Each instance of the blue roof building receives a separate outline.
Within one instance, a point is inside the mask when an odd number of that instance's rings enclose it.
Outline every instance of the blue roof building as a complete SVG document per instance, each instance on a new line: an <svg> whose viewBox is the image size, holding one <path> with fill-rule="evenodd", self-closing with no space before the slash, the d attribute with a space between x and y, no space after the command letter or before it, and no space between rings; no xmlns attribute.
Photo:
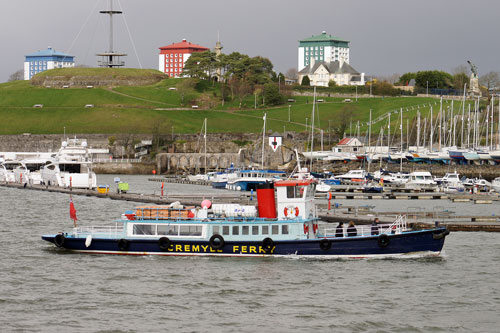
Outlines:
<svg viewBox="0 0 500 333"><path fill-rule="evenodd" d="M60 68L75 67L74 56L70 55L60 52L58 52L50 47L47 48L49 49L36 52L31 54L25 55L24 70L24 79L27 80L31 79L33 76L43 71L55 68Z"/></svg>

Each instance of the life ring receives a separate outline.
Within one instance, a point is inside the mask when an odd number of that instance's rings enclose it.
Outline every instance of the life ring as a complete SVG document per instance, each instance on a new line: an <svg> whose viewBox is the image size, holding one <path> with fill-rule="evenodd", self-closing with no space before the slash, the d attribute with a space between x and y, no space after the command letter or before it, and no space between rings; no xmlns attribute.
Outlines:
<svg viewBox="0 0 500 333"><path fill-rule="evenodd" d="M331 245L331 240L327 239L321 239L319 243L320 249L326 251L330 249L332 244Z"/></svg>
<svg viewBox="0 0 500 333"><path fill-rule="evenodd" d="M381 234L378 238L377 242L379 247L383 248L387 247L390 243L390 241L389 236L385 234Z"/></svg>
<svg viewBox="0 0 500 333"><path fill-rule="evenodd" d="M171 242L169 238L165 237L161 237L158 241L159 248L164 251L166 251L170 248L171 244Z"/></svg>
<svg viewBox="0 0 500 333"><path fill-rule="evenodd" d="M118 247L120 251L127 251L129 247L130 243L128 240L124 239L120 239L118 242Z"/></svg>
<svg viewBox="0 0 500 333"><path fill-rule="evenodd" d="M441 239L445 237L450 233L449 230L445 229L447 230L442 231L444 232L438 233L434 233L432 238L436 240Z"/></svg>
<svg viewBox="0 0 500 333"><path fill-rule="evenodd" d="M304 231L304 234L307 234L309 231L309 227L307 223L304 223L303 227Z"/></svg>
<svg viewBox="0 0 500 333"><path fill-rule="evenodd" d="M273 240L271 238L267 237L268 238L263 239L262 243L262 247L266 253L271 253L271 252L275 246L275 244Z"/></svg>
<svg viewBox="0 0 500 333"><path fill-rule="evenodd" d="M225 244L224 238L220 235L216 234L214 236L213 234L209 240L209 244L211 248L215 250L219 250L223 248Z"/></svg>
<svg viewBox="0 0 500 333"><path fill-rule="evenodd" d="M290 218L297 217L299 214L299 208L297 207L292 206L288 206L284 208L284 213L285 217Z"/></svg>
<svg viewBox="0 0 500 333"><path fill-rule="evenodd" d="M57 234L54 239L54 243L57 247L62 248L65 242L65 236L62 234Z"/></svg>

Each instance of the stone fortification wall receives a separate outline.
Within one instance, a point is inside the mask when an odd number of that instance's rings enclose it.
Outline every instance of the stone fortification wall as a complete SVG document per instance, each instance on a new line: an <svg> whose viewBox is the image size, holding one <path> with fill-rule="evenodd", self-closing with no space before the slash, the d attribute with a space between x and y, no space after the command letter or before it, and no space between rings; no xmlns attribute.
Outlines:
<svg viewBox="0 0 500 333"><path fill-rule="evenodd" d="M138 86L154 84L166 78L166 76L159 73L158 75L132 76L57 76L37 76L30 81L34 85L54 88L73 87L105 87L128 86Z"/></svg>

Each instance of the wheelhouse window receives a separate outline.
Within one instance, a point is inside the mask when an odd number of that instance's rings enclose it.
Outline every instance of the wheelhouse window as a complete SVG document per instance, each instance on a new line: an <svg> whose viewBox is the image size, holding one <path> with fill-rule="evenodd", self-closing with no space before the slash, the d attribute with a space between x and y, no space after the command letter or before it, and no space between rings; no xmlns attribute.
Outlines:
<svg viewBox="0 0 500 333"><path fill-rule="evenodd" d="M178 235L178 226L174 225L158 225L157 227L157 231L158 235Z"/></svg>
<svg viewBox="0 0 500 333"><path fill-rule="evenodd" d="M287 198L301 198L303 197L306 186L287 186Z"/></svg>
<svg viewBox="0 0 500 333"><path fill-rule="evenodd" d="M220 227L218 226L213 226L213 235L220 234Z"/></svg>
<svg viewBox="0 0 500 333"><path fill-rule="evenodd" d="M202 232L202 228L201 226L187 225L181 225L180 228L179 235L184 236L201 236Z"/></svg>
<svg viewBox="0 0 500 333"><path fill-rule="evenodd" d="M274 235L278 235L279 233L279 226L277 225L272 225L272 234Z"/></svg>
<svg viewBox="0 0 500 333"><path fill-rule="evenodd" d="M259 226L252 226L252 235L259 235Z"/></svg>
<svg viewBox="0 0 500 333"><path fill-rule="evenodd" d="M138 224L134 224L133 229L133 234L136 235L155 235L155 230L154 225Z"/></svg>
<svg viewBox="0 0 500 333"><path fill-rule="evenodd" d="M242 226L242 235L249 235L249 226Z"/></svg>
<svg viewBox="0 0 500 333"><path fill-rule="evenodd" d="M232 229L232 235L239 235L239 226L233 226Z"/></svg>
<svg viewBox="0 0 500 333"><path fill-rule="evenodd" d="M269 226L262 226L262 235L268 235L269 233Z"/></svg>

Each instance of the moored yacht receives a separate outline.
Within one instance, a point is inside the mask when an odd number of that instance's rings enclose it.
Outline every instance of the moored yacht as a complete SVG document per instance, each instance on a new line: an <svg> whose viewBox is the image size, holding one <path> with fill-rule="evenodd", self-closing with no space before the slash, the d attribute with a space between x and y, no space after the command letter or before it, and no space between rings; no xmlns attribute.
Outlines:
<svg viewBox="0 0 500 333"><path fill-rule="evenodd" d="M43 184L62 187L86 188L93 189L97 187L97 181L95 173L92 170L92 164L91 159L88 153L87 144L86 140L79 140L75 138L67 141L63 141L62 146L51 163L44 165L40 172Z"/></svg>

